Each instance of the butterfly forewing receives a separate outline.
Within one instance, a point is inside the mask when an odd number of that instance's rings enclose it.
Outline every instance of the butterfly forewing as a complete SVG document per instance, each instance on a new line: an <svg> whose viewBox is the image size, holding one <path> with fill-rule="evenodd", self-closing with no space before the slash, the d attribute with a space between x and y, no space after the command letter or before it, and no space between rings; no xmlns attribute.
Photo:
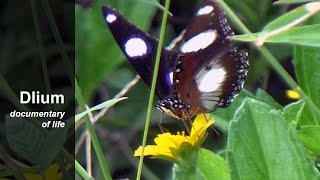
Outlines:
<svg viewBox="0 0 320 180"><path fill-rule="evenodd" d="M226 37L234 35L230 27L227 22L226 16L216 2L211 0L204 0L200 5L198 10L190 22L183 37L183 43L179 49L184 53L194 53L205 54L206 49L217 52L221 51L222 49L226 51L231 45L231 41Z"/></svg>
<svg viewBox="0 0 320 180"><path fill-rule="evenodd" d="M158 40L149 35L132 24L125 19L122 15L112 8L107 6L103 6L102 9L105 21L121 49L131 64L139 75L147 85L151 86L153 73L154 69L154 62L156 55ZM178 57L178 53L174 51L169 51L163 48L162 52L161 59L158 76L156 90L156 94L160 99L166 96L172 92L172 83L173 75L172 73L175 61Z"/></svg>

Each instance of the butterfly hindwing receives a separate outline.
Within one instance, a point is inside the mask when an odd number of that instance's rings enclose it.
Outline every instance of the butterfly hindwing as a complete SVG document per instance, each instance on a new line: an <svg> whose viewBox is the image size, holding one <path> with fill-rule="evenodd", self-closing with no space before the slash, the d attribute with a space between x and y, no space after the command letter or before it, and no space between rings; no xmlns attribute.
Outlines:
<svg viewBox="0 0 320 180"><path fill-rule="evenodd" d="M239 52L233 47L234 43L226 37L234 35L227 21L225 14L215 1L211 0L204 0L201 4L199 9L196 13L189 26L187 27L180 50L186 54L177 62L175 67L174 82L175 89L180 99L186 104L190 106L189 114L193 114L203 112L210 112L219 107L227 107L238 93L242 87L248 68L248 59L247 52L243 51Z"/></svg>
<svg viewBox="0 0 320 180"><path fill-rule="evenodd" d="M135 26L126 20L122 15L112 8L107 6L103 6L102 10L105 21L118 44L126 57L139 75L148 86L151 86L153 73L154 69L154 63L156 56L158 40L139 29ZM178 53L174 51L163 49L162 52L159 70L156 89L156 94L160 99L166 96L172 92L172 72L174 67L175 61L178 57Z"/></svg>

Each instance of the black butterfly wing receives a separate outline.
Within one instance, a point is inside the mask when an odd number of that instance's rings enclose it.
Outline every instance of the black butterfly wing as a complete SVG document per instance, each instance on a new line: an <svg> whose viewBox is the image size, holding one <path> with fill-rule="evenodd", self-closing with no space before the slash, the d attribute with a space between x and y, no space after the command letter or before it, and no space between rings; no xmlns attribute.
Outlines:
<svg viewBox="0 0 320 180"><path fill-rule="evenodd" d="M247 52L243 51L239 52L234 49L234 43L226 37L234 35L228 23L224 13L217 3L213 0L204 0L201 4L199 9L196 13L189 26L187 27L180 50L184 53L183 57L177 63L175 67L174 78L174 85L177 93L181 100L190 106L189 114L192 115L196 113L213 111L217 107L227 107L242 87L248 68L248 59Z"/></svg>
<svg viewBox="0 0 320 180"><path fill-rule="evenodd" d="M105 21L122 51L133 67L138 74L147 85L151 86L153 73L154 69L154 60L155 62L158 40L139 29L135 26L129 22L118 12L114 9L107 6L103 6L102 10ZM159 69L157 82L156 89L156 95L161 99L168 95L172 93L172 82L173 76L172 72L174 67L175 61L178 57L178 53L174 51L170 51L162 48L162 51Z"/></svg>
<svg viewBox="0 0 320 180"><path fill-rule="evenodd" d="M203 54L209 50L215 53L222 51L227 51L228 47L231 47L233 44L227 37L235 35L234 34L229 25L227 21L226 17L224 13L217 3L213 0L204 0L200 5L198 10L189 24L183 37L183 43L180 49L183 53Z"/></svg>

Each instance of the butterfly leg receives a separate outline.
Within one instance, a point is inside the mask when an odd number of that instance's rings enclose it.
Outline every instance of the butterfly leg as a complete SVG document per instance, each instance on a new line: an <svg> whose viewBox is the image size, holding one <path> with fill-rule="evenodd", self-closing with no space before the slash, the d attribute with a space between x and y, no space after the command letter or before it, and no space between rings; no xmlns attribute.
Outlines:
<svg viewBox="0 0 320 180"><path fill-rule="evenodd" d="M164 112L162 112L161 115L160 120L158 122L158 126L160 129L162 133L167 132L169 132L169 130L162 125L163 123L162 119L163 121L163 116Z"/></svg>
<svg viewBox="0 0 320 180"><path fill-rule="evenodd" d="M187 120L191 128L194 127L192 125L192 121L189 115L188 116L188 112L186 110L182 110L183 116L184 117L188 117L185 119L181 119L184 124L184 125L186 128L189 135L191 134L190 128L189 127L186 122Z"/></svg>

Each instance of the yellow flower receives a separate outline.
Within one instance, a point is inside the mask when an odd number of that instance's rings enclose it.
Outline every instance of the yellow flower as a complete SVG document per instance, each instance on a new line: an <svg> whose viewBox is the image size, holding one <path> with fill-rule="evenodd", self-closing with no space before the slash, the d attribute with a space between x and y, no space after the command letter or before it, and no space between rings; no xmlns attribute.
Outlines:
<svg viewBox="0 0 320 180"><path fill-rule="evenodd" d="M297 100L301 98L298 92L293 90L287 90L286 93L287 97L289 97L291 99Z"/></svg>
<svg viewBox="0 0 320 180"><path fill-rule="evenodd" d="M177 158L177 153L174 153L180 148L182 144L187 143L193 147L194 149L198 149L205 137L207 128L211 126L214 122L213 118L209 120L208 121L209 116L201 114L196 117L193 123L191 131L190 136L188 136L183 132L178 132L176 136L170 133L157 134L159 135L154 140L156 144L157 145L147 145L144 150L144 155L146 156L150 155L156 158L160 158L172 160L176 160L180 158L178 156ZM134 156L140 156L142 152L142 147L140 146L135 152Z"/></svg>
<svg viewBox="0 0 320 180"><path fill-rule="evenodd" d="M28 173L24 174L26 180L55 180L62 179L63 177L63 175L58 164L56 163L52 164L51 164L45 172L44 175L37 174L33 173ZM66 169L70 169L71 167L70 163L69 165L67 165Z"/></svg>

